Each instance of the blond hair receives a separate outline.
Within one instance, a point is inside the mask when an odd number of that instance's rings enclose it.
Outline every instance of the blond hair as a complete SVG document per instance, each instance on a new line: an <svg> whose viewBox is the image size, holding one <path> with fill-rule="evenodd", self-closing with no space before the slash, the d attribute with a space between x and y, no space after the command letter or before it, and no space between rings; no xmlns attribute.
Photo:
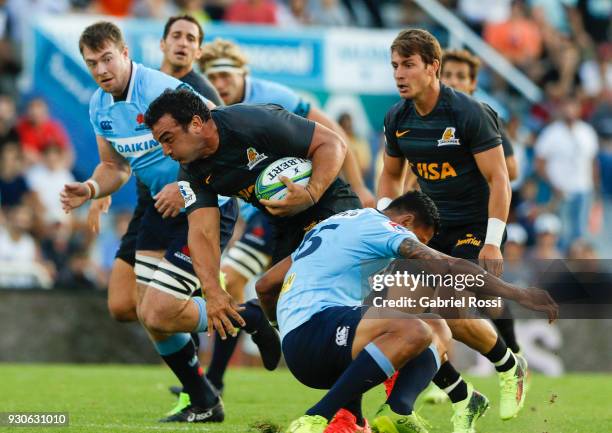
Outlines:
<svg viewBox="0 0 612 433"><path fill-rule="evenodd" d="M236 44L230 41L219 38L216 38L213 42L205 44L202 48L202 54L199 60L199 64L202 71L205 73L207 68L211 62L220 59L227 59L231 61L236 68L241 68L248 72L248 59Z"/></svg>

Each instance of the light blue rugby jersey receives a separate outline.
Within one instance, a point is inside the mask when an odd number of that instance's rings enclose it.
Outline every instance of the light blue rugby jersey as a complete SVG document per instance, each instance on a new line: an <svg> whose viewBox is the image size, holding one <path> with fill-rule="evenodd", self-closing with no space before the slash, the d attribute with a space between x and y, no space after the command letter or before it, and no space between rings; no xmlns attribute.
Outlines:
<svg viewBox="0 0 612 433"><path fill-rule="evenodd" d="M245 94L242 102L249 104L266 104L270 103L280 105L286 110L302 117L307 117L311 108L310 104L302 98L293 90L281 84L266 80L245 76ZM254 215L262 211L247 203L242 203L240 207L240 212L244 220L247 221Z"/></svg>
<svg viewBox="0 0 612 433"><path fill-rule="evenodd" d="M399 249L401 242L407 238L418 239L412 232L393 222L386 216L374 209L360 209L343 212L324 220L307 233L299 247L292 255L293 263L286 276L285 283L277 305L277 318L282 339L292 330L309 320L312 316L328 307L341 306L357 307L361 305L368 287L362 287L361 266L364 261L399 257Z"/></svg>
<svg viewBox="0 0 612 433"><path fill-rule="evenodd" d="M179 163L164 155L161 144L154 139L151 131L144 122L144 115L150 103L168 88L173 89L183 87L191 89L191 87L175 78L132 61L132 73L127 94L126 100L115 102L112 95L98 88L91 98L89 107L90 121L96 135L102 136L110 142L114 149L128 161L136 177L147 186L153 196L157 194L165 185L176 182L179 169ZM224 197L219 197L219 206L229 200Z"/></svg>

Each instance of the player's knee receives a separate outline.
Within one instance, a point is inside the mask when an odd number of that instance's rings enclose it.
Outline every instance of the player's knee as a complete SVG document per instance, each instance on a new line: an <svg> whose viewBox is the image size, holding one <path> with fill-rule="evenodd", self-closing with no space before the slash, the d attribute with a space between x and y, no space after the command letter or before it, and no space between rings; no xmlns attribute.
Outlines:
<svg viewBox="0 0 612 433"><path fill-rule="evenodd" d="M406 319L402 320L397 320L397 331L403 342L401 348L404 357L412 357L414 354L419 353L429 346L433 340L433 332L430 326L422 320L414 319Z"/></svg>
<svg viewBox="0 0 612 433"><path fill-rule="evenodd" d="M128 305L123 302L118 302L114 300L109 299L108 304L108 309L111 317L115 320L119 322L130 322L137 321L138 319L137 313L135 305Z"/></svg>
<svg viewBox="0 0 612 433"><path fill-rule="evenodd" d="M446 353L450 346L452 339L452 333L450 329L445 320L440 319L438 320L431 320L427 322L433 332L433 341L436 345L439 353Z"/></svg>
<svg viewBox="0 0 612 433"><path fill-rule="evenodd" d="M169 310L169 309L157 303L149 302L144 301L139 309L139 319L143 326L150 331L160 333L173 332L173 323L176 317Z"/></svg>

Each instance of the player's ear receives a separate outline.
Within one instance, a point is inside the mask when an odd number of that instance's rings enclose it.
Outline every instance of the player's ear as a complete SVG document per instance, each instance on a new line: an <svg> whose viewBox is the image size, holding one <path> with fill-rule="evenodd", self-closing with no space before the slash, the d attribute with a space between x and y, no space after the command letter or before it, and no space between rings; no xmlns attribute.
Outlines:
<svg viewBox="0 0 612 433"><path fill-rule="evenodd" d="M199 60L201 58L202 54L202 48L200 47L199 46L195 52L194 60Z"/></svg>
<svg viewBox="0 0 612 433"><path fill-rule="evenodd" d="M413 213L406 213L402 215L400 223L403 226L409 229L413 227L415 221L415 217Z"/></svg>
<svg viewBox="0 0 612 433"><path fill-rule="evenodd" d="M435 77L440 78L440 73L439 75L440 67L441 65L439 60L438 59L434 59L431 65L430 65L432 69L434 76Z"/></svg>

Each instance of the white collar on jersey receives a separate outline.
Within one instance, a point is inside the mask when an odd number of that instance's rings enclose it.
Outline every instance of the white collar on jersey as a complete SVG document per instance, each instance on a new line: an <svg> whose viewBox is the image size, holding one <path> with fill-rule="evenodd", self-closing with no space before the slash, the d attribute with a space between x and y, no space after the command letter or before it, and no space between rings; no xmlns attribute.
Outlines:
<svg viewBox="0 0 612 433"><path fill-rule="evenodd" d="M131 102L135 79L137 67L137 63L133 61L131 61L131 74L127 93L126 97L125 102ZM111 94L111 97L113 101L114 104L115 102L114 98Z"/></svg>
<svg viewBox="0 0 612 433"><path fill-rule="evenodd" d="M252 90L251 80L249 75L245 75L244 94L243 100L239 102L244 102L249 100L251 96Z"/></svg>

